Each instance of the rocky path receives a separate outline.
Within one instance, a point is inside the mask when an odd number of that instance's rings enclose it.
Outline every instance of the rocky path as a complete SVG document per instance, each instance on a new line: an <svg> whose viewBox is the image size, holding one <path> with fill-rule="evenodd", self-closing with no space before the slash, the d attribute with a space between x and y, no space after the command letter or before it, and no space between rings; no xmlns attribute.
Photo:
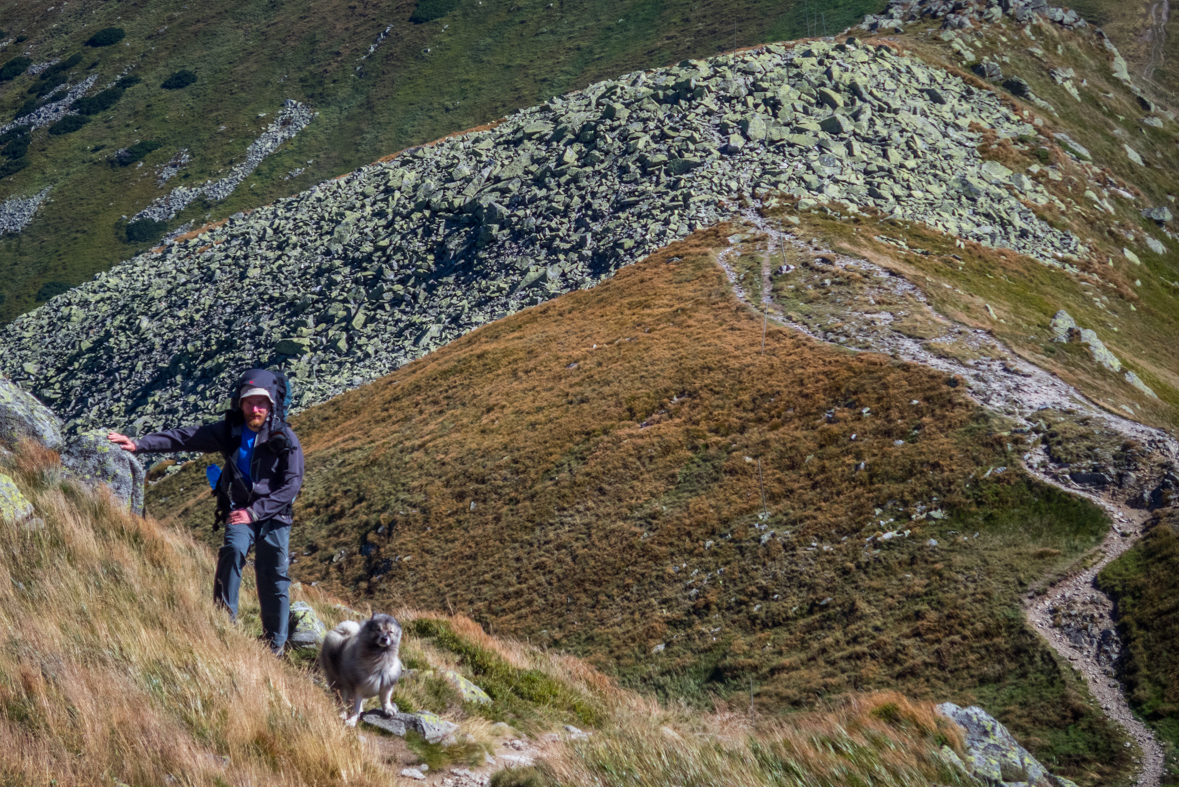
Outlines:
<svg viewBox="0 0 1179 787"><path fill-rule="evenodd" d="M1149 729L1134 716L1127 702L1124 689L1117 676L1116 663L1121 651L1111 600L1095 586L1094 580L1102 569L1126 551L1142 536L1148 513L1123 506L1105 497L1092 494L1074 485L1069 487L1046 475L1031 471L1041 480L1086 498L1105 509L1114 523L1100 547L1101 558L1085 569L1055 584L1043 595L1030 597L1025 606L1028 621L1058 654L1069 661L1081 674L1108 717L1121 726L1141 750L1143 757L1137 785L1141 787L1156 787L1161 783L1165 757L1162 746Z"/></svg>
<svg viewBox="0 0 1179 787"><path fill-rule="evenodd" d="M1149 57L1142 76L1148 81L1153 81L1153 76L1156 70L1163 65L1165 54L1166 28L1169 21L1170 8L1168 0L1160 0L1156 2L1152 2L1150 6L1150 38L1151 48Z"/></svg>
<svg viewBox="0 0 1179 787"><path fill-rule="evenodd" d="M1172 460L1179 456L1179 445L1169 435L1100 409L1068 384L1017 357L986 332L962 329L934 312L919 287L864 260L839 255L771 224L751 209L745 216L747 231L730 238L730 246L717 256L738 298L782 324L821 341L847 347L885 353L959 376L967 382L969 394L982 405L1026 423L1042 408L1079 410L1101 420L1105 425ZM1052 476L1049 459L1040 448L1024 455L1025 467L1034 477L1097 503L1109 513L1114 523L1100 548L1101 557L1091 565L1052 586L1045 594L1030 597L1025 607L1029 621L1053 649L1080 671L1107 716L1122 727L1143 753L1138 787L1159 787L1164 769L1164 751L1150 730L1133 716L1115 669L1121 650L1111 600L1094 586L1095 575L1139 540L1149 515L1084 489L1068 480ZM771 271L789 269L782 250L794 251L793 259L814 258L827 268L853 270L874 282L861 301L835 300L845 307L834 330L803 324L790 318L772 298ZM948 335L986 351L989 356L965 363L930 353L920 341L890 330L871 330L907 313L894 307L895 314L881 309L856 311L879 300L900 303L910 312L924 310L926 318L944 325ZM733 265L737 257L752 246L764 255L760 302L754 304Z"/></svg>

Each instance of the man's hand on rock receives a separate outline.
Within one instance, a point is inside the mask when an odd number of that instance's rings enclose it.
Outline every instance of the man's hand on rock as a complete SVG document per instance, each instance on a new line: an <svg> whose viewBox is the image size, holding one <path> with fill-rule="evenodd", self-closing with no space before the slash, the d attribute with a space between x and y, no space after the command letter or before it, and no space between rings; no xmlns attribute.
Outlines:
<svg viewBox="0 0 1179 787"><path fill-rule="evenodd" d="M134 452L137 447L133 440L122 434L115 432L110 432L107 436L108 440L122 449L129 452Z"/></svg>
<svg viewBox="0 0 1179 787"><path fill-rule="evenodd" d="M239 509L230 512L227 519L227 524L234 525L248 524L252 521L248 510L244 509Z"/></svg>

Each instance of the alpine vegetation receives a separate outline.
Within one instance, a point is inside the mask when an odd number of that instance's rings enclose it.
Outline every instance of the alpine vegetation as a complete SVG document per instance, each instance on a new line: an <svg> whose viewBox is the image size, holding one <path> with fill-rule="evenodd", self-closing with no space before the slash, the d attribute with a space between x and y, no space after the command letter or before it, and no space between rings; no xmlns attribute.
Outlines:
<svg viewBox="0 0 1179 787"><path fill-rule="evenodd" d="M1047 225L1023 204L1056 202L1042 187L979 157L980 125L1007 139L1036 131L991 94L921 61L853 40L771 46L604 81L504 119L493 127L416 148L184 240L127 261L3 328L0 370L35 390L76 427L99 424L149 428L208 409L235 369L258 364L283 365L299 380L303 408L386 373L476 327L570 289L584 288L680 237L738 214L742 201L771 201L780 193L844 204L839 210L877 209L991 246L1009 247L1048 264L1086 251L1075 236ZM180 207L177 191L135 217L168 218Z"/></svg>

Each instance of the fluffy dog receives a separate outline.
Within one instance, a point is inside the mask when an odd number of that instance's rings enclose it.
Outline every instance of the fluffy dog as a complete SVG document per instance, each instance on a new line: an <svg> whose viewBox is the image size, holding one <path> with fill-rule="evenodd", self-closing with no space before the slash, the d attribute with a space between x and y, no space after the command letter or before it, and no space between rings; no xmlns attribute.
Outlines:
<svg viewBox="0 0 1179 787"><path fill-rule="evenodd" d="M355 621L344 621L326 635L317 663L330 687L337 692L344 705L342 716L348 726L355 726L359 718L364 700L379 694L383 712L390 714L397 713L397 708L390 697L402 672L402 665L398 656L402 630L396 619L387 614L375 614L362 624Z"/></svg>

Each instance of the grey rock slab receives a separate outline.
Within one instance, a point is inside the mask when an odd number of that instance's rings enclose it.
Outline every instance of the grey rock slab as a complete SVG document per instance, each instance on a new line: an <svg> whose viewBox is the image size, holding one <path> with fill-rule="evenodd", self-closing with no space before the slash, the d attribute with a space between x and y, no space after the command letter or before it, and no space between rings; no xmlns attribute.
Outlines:
<svg viewBox="0 0 1179 787"><path fill-rule="evenodd" d="M52 450L58 450L62 445L61 424L57 417L34 397L10 380L0 376L0 442L14 444L23 439L30 439Z"/></svg>
<svg viewBox="0 0 1179 787"><path fill-rule="evenodd" d="M413 731L423 736L427 742L434 744L443 742L459 729L458 725L442 719L435 714L427 712L411 713L400 712L388 715L378 710L364 712L359 719L363 723L403 738L408 732Z"/></svg>
<svg viewBox="0 0 1179 787"><path fill-rule="evenodd" d="M117 447L106 439L106 431L98 430L79 434L71 438L61 452L61 464L71 475L92 488L107 487L115 497L133 513L142 517L144 504L144 471L142 466L132 454Z"/></svg>

